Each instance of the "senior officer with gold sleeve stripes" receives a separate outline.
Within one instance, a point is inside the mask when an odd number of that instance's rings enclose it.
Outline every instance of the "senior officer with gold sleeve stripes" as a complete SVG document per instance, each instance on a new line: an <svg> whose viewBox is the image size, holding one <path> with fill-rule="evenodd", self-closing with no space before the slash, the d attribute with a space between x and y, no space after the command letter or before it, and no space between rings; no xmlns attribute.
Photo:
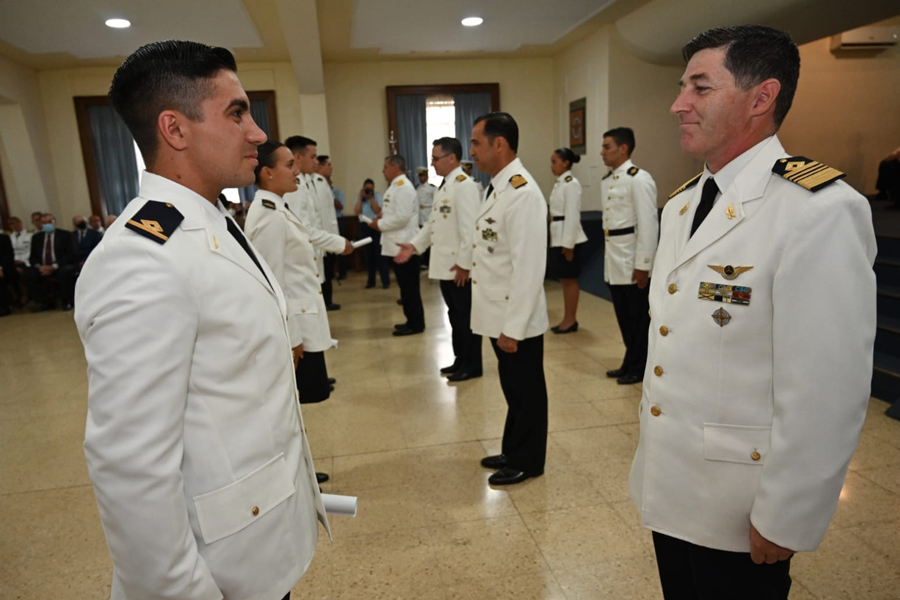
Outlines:
<svg viewBox="0 0 900 600"><path fill-rule="evenodd" d="M433 142L432 160L436 173L444 178L434 196L433 207L428 221L410 243L399 243L400 250L394 260L398 263L404 263L414 254L422 255L431 248L431 262L429 266L429 278L439 280L442 295L447 306L452 332L452 344L455 358L454 363L440 369L448 377L448 381L462 381L482 376L482 337L471 331L471 300L472 288L470 274L472 263L474 224L480 205L480 195L472 179L465 174L459 162L462 152L462 145L456 138L444 137Z"/></svg>
<svg viewBox="0 0 900 600"><path fill-rule="evenodd" d="M88 408L84 450L113 564L111 600L221 600L277 600L285 597L310 565L317 543L317 517L327 524L298 405L285 298L276 279L217 199L223 188L250 185L257 162L257 147L267 139L250 115L250 103L236 75L231 52L191 42L166 41L141 46L116 72L110 92L111 102L134 136L147 163L138 198L132 200L85 263L76 290L75 319L88 363Z"/></svg>
<svg viewBox="0 0 900 600"><path fill-rule="evenodd" d="M472 330L477 334L488 336L497 357L500 380L508 408L503 437L501 454L485 457L480 464L498 470L489 477L489 483L496 485L514 484L543 474L546 452L548 399L543 367L543 335L549 325L543 282L546 264L547 228L547 204L535 180L517 157L518 125L508 113L494 112L478 118L473 127L470 153L481 171L490 174L492 178L476 220L472 261Z"/></svg>
<svg viewBox="0 0 900 600"><path fill-rule="evenodd" d="M789 157L775 134L790 107L799 75L799 51L787 34L759 25L709 30L690 41L683 50L687 65L672 112L679 117L682 149L706 162L704 171L671 199L663 212L661 237L650 290L651 321L648 362L640 408L640 440L630 476L630 492L645 527L651 529L665 598L782 600L789 597L791 554L818 548L837 505L851 455L857 444L869 397L875 322L875 279L872 268L876 250L870 210L866 199L842 181L840 172L802 157Z"/></svg>

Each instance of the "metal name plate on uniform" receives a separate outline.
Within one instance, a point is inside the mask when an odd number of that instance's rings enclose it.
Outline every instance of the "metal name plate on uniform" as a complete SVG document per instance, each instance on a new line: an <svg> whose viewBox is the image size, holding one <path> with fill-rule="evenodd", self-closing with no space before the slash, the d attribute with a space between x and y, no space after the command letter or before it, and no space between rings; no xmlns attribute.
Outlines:
<svg viewBox="0 0 900 600"><path fill-rule="evenodd" d="M489 228L482 230L483 240L491 242L498 242L498 236L496 232Z"/></svg>
<svg viewBox="0 0 900 600"><path fill-rule="evenodd" d="M709 282L701 282L699 288L698 299L741 305L749 305L752 291L750 287L725 284L720 284Z"/></svg>

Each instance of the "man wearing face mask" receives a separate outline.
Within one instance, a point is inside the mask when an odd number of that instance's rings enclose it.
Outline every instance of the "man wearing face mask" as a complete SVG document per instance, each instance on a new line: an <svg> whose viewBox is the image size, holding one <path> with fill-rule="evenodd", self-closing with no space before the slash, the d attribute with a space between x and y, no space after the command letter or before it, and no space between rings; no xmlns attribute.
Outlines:
<svg viewBox="0 0 900 600"><path fill-rule="evenodd" d="M55 228L56 220L52 214L48 213L42 215L41 230L33 236L31 249L30 268L25 273L29 296L39 304L38 312L53 308L50 298L50 287L58 283L64 310L71 310L73 306L75 273L77 255L71 232Z"/></svg>
<svg viewBox="0 0 900 600"><path fill-rule="evenodd" d="M102 238L102 234L95 230L88 227L88 222L82 215L77 215L72 219L74 228L73 235L74 243L78 257L78 266L80 267L85 262L92 251L100 242Z"/></svg>

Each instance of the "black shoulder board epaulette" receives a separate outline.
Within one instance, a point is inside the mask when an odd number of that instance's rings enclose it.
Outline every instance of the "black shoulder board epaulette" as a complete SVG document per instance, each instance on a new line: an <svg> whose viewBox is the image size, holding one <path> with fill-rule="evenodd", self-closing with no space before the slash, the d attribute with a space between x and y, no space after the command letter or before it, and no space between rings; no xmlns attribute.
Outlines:
<svg viewBox="0 0 900 600"><path fill-rule="evenodd" d="M805 157L798 156L779 159L771 169L774 173L805 188L811 192L815 192L837 180L843 178L845 174L835 169Z"/></svg>
<svg viewBox="0 0 900 600"><path fill-rule="evenodd" d="M127 221L125 227L161 244L165 243L183 220L184 217L172 204L150 200Z"/></svg>
<svg viewBox="0 0 900 600"><path fill-rule="evenodd" d="M601 178L604 179L605 179L611 176L613 172L612 170L608 170L608 172Z"/></svg>
<svg viewBox="0 0 900 600"><path fill-rule="evenodd" d="M262 199L261 203L264 207L275 210L276 208L276 204L271 200L266 199Z"/></svg>
<svg viewBox="0 0 900 600"><path fill-rule="evenodd" d="M627 170L627 174L631 176L635 176L639 171L639 168L633 166Z"/></svg>
<svg viewBox="0 0 900 600"><path fill-rule="evenodd" d="M509 183L516 189L517 189L527 184L527 180L519 174L516 174L509 179Z"/></svg>
<svg viewBox="0 0 900 600"><path fill-rule="evenodd" d="M565 180L567 182L571 182L573 179L573 177L571 176L567 176Z"/></svg>
<svg viewBox="0 0 900 600"><path fill-rule="evenodd" d="M703 173L701 172L691 179L686 182L681 186L671 193L668 197L670 199L684 191L692 187L698 183Z"/></svg>

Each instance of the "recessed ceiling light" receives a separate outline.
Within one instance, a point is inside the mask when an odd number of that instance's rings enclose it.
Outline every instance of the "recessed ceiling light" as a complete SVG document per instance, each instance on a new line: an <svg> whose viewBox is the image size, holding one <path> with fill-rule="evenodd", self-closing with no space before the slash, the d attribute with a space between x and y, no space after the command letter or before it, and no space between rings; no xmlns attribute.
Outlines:
<svg viewBox="0 0 900 600"><path fill-rule="evenodd" d="M461 22L463 26L469 27L473 27L481 25L483 23L483 19L479 17L467 17L469 18L464 18Z"/></svg>
<svg viewBox="0 0 900 600"><path fill-rule="evenodd" d="M108 27L115 28L127 28L131 26L131 22L125 19L114 18L112 19L108 19L105 23Z"/></svg>

